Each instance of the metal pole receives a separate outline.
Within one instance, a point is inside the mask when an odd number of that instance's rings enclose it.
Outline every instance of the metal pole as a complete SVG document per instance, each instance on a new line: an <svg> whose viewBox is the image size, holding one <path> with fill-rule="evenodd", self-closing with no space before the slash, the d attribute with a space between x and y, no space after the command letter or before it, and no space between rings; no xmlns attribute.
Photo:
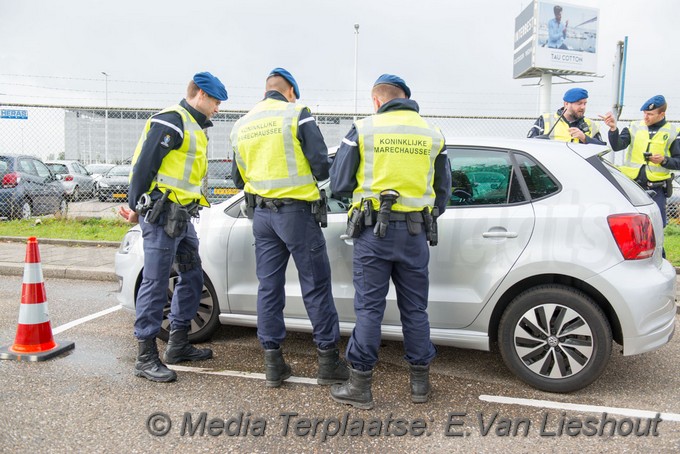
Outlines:
<svg viewBox="0 0 680 454"><path fill-rule="evenodd" d="M357 117L357 100L358 78L358 54L359 32L359 23L354 24L355 34L355 38L354 73L354 121Z"/></svg>
<svg viewBox="0 0 680 454"><path fill-rule="evenodd" d="M108 163L108 79L109 75L105 72L101 72L105 77L105 144L104 157L105 163Z"/></svg>
<svg viewBox="0 0 680 454"><path fill-rule="evenodd" d="M543 73L541 76L539 98L539 108L540 110L539 115L553 111L550 105L551 101L552 79L552 74L548 73Z"/></svg>

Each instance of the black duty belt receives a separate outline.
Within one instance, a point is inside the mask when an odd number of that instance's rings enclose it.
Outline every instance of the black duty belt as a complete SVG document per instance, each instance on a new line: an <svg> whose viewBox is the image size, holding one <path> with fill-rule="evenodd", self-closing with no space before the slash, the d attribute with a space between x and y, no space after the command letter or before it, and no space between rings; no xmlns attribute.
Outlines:
<svg viewBox="0 0 680 454"><path fill-rule="evenodd" d="M412 221L419 222L423 222L422 212L418 211L414 212L396 212L392 211L389 215L389 221L407 221L407 216L411 215ZM377 217L378 213L374 211L373 214L373 221L375 224Z"/></svg>
<svg viewBox="0 0 680 454"><path fill-rule="evenodd" d="M281 199L273 198L264 198L256 195L256 206L263 208L280 207L286 205L290 205L296 203L300 203L309 204L309 202L290 198L279 198Z"/></svg>

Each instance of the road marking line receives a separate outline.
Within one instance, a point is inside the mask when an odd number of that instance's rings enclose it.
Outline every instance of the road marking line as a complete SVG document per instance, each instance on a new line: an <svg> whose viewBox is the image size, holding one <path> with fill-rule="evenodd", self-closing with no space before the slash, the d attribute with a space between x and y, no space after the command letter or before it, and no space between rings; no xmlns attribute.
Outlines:
<svg viewBox="0 0 680 454"><path fill-rule="evenodd" d="M571 410L584 412L616 414L624 416L644 418L652 418L656 417L657 413L660 413L660 418L666 421L675 421L680 422L680 414L676 413L666 413L635 409L577 404L542 400L515 398L500 396L480 395L479 400L504 404L509 404L556 409Z"/></svg>
<svg viewBox="0 0 680 454"><path fill-rule="evenodd" d="M116 311L122 309L122 305L118 305L104 310L94 314L89 315L73 321L67 323L56 328L52 330L53 334L58 334L67 330L73 327L81 324Z"/></svg>
<svg viewBox="0 0 680 454"><path fill-rule="evenodd" d="M167 367L175 371L188 372L203 374L227 376L231 376L254 379L265 380L265 374L237 371L226 370L218 371L207 368L194 367L175 365L167 365ZM284 381L286 382L308 384L317 385L316 378L312 378L292 376Z"/></svg>

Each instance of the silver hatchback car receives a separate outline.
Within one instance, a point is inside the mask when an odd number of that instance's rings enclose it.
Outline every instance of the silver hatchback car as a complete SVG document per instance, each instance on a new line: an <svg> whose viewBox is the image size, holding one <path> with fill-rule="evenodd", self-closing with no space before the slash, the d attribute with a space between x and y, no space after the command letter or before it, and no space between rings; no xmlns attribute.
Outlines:
<svg viewBox="0 0 680 454"><path fill-rule="evenodd" d="M659 210L647 193L603 159L607 147L538 140L478 139L448 141L453 187L448 209L439 218L439 244L431 249L429 307L432 341L437 344L484 351L496 344L506 365L523 380L542 391L563 392L578 390L593 382L605 369L614 341L621 345L625 356L656 350L671 340L674 331L676 271L662 256L663 228ZM196 342L208 339L220 324L256 326L257 281L251 221L244 216L242 193L203 211L197 224L205 281L201 305L189 337ZM351 240L343 239L348 201L333 197L329 202L328 228L324 229L332 272L333 292L343 334L350 334L354 323ZM116 271L120 281L119 299L125 308L133 309L143 267L142 233L136 226L127 233L116 256ZM285 321L289 331L312 331L301 297L297 272L292 261L287 271ZM394 288L390 289L382 330L384 338L398 340L402 335ZM160 337L167 337L167 321ZM175 277L169 282L169 295L173 288Z"/></svg>

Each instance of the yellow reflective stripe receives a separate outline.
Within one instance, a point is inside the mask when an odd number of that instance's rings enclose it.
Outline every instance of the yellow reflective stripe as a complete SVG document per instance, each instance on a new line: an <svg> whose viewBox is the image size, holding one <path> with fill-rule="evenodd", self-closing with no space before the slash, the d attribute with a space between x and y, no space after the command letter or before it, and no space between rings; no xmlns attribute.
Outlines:
<svg viewBox="0 0 680 454"><path fill-rule="evenodd" d="M293 103L289 103L283 115L282 124L282 131L284 146L284 152L288 169L289 178L287 179L292 182L289 186L297 185L293 182L298 175L298 171L295 153L293 133L293 122L297 119L295 104Z"/></svg>
<svg viewBox="0 0 680 454"><path fill-rule="evenodd" d="M293 186L299 186L316 183L312 175L305 175L303 176L298 176L281 179L261 181L254 181L250 180L249 183L254 189L263 191L268 190L286 188Z"/></svg>

